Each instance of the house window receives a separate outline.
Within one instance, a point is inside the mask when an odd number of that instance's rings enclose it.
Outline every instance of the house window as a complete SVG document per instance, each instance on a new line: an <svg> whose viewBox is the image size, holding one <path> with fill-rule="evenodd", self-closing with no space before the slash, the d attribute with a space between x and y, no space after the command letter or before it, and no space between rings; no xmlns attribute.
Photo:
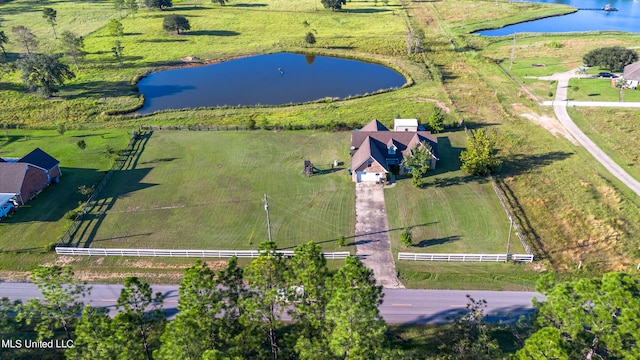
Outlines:
<svg viewBox="0 0 640 360"><path fill-rule="evenodd" d="M392 144L388 149L388 154L391 155L395 155L396 153L397 148L396 146Z"/></svg>

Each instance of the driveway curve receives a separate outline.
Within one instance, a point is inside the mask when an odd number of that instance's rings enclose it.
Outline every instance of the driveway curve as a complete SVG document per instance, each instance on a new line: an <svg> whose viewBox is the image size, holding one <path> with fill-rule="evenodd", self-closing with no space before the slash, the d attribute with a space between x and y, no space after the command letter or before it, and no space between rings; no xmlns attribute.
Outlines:
<svg viewBox="0 0 640 360"><path fill-rule="evenodd" d="M567 72L555 74L550 76L539 78L543 80L557 80L557 85L556 96L553 102L547 101L543 102L543 105L550 105L554 107L554 111L558 119L571 135L599 162L615 177L639 196L640 196L640 183L632 177L616 163L590 139L584 134L572 120L567 111L567 106L605 106L615 104L623 104L627 107L640 107L640 103L627 103L595 102L582 101L582 102L569 101L567 96L569 84L569 80L573 77L577 77L576 73L576 69ZM615 107L622 107L621 105Z"/></svg>
<svg viewBox="0 0 640 360"><path fill-rule="evenodd" d="M366 267L372 269L377 284L387 288L405 288L398 279L393 258L390 247L390 242L388 234L388 224L385 210L384 193L381 185L365 183L356 183L356 218L355 233L356 255Z"/></svg>

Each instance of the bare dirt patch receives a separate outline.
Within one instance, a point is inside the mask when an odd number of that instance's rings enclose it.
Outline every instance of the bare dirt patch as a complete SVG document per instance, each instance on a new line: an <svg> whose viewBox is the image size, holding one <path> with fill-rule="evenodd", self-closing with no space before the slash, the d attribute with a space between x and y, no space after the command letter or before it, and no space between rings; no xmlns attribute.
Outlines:
<svg viewBox="0 0 640 360"><path fill-rule="evenodd" d="M440 108L447 114L450 114L451 110L442 102L436 99L422 98L416 98L415 101L418 102L431 102L433 103Z"/></svg>
<svg viewBox="0 0 640 360"><path fill-rule="evenodd" d="M520 103L516 103L512 105L515 111L521 116L544 128L556 137L561 136L565 137L569 141L576 146L579 145L577 141L556 118L544 115L539 115L533 112Z"/></svg>

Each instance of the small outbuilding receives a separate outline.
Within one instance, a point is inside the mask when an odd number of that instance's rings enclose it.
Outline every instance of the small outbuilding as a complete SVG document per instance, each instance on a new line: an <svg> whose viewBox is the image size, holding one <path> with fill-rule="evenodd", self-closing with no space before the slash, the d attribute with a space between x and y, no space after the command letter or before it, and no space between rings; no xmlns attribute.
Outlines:
<svg viewBox="0 0 640 360"><path fill-rule="evenodd" d="M403 131L412 132L417 132L418 130L418 120L416 119L394 119L394 132L405 132Z"/></svg>

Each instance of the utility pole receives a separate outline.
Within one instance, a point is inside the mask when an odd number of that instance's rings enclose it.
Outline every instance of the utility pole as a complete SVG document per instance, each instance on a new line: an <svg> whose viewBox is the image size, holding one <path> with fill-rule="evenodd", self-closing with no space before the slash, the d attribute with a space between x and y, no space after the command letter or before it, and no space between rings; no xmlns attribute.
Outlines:
<svg viewBox="0 0 640 360"><path fill-rule="evenodd" d="M272 241L271 230L270 224L269 209L267 197L267 194L264 194L263 202L266 213L267 219L268 240L271 241Z"/></svg>
<svg viewBox="0 0 640 360"><path fill-rule="evenodd" d="M514 35L512 49L510 58L510 62L509 71L511 71L511 67L512 69L514 55L516 42L516 34L518 34L514 32Z"/></svg>
<svg viewBox="0 0 640 360"><path fill-rule="evenodd" d="M513 225L513 220L512 216L509 216L510 224L510 228L508 236L507 251L507 255L509 254L510 248L510 241Z"/></svg>

